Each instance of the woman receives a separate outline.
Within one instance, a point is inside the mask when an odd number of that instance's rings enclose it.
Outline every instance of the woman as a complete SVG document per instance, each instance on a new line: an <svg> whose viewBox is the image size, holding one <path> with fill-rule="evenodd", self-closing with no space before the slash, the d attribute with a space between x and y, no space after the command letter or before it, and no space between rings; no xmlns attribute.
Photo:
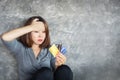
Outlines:
<svg viewBox="0 0 120 80"><path fill-rule="evenodd" d="M66 57L60 52L59 52L54 59L53 55L49 52L50 42L49 31L47 23L42 17L38 16L34 16L30 18L29 18L23 27L18 28L5 33L2 36L2 40L3 42L7 47L15 56L18 62L18 68L19 76L19 80L72 80L73 78L73 74L70 68L66 65L64 65L66 61Z"/></svg>

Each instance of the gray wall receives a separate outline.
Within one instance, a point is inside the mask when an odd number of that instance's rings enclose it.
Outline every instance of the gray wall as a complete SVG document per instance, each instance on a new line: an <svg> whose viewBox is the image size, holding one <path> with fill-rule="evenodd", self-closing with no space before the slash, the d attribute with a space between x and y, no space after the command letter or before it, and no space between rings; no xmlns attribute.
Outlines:
<svg viewBox="0 0 120 80"><path fill-rule="evenodd" d="M53 43L57 41L62 41L62 42L67 48L67 63L71 68L73 70L74 76L74 80L120 80L120 27L120 0L0 0L0 35L4 32L23 25L24 21L25 20L29 17L35 15L39 15L45 18L47 21L49 25L50 32L52 44ZM0 40L0 80L16 80L18 79L17 70L17 64L14 58L1 42Z"/></svg>

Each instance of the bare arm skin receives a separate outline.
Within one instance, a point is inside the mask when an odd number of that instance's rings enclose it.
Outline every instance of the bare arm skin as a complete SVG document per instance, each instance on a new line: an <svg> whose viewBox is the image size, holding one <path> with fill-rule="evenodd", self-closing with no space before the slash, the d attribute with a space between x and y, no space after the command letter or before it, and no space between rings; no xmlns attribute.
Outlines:
<svg viewBox="0 0 120 80"><path fill-rule="evenodd" d="M45 25L41 22L38 22L36 18L34 21L33 19L33 23L32 21L31 25L26 26L15 29L12 30L3 34L2 37L3 40L7 41L11 41L23 35L32 31L39 31L40 30L40 26L44 26Z"/></svg>

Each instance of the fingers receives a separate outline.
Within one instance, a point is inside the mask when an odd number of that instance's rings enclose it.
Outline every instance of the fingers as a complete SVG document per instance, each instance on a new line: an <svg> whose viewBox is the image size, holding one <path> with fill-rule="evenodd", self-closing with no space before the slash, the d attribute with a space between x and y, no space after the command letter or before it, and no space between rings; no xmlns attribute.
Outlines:
<svg viewBox="0 0 120 80"><path fill-rule="evenodd" d="M37 18L32 21L35 22L39 21L39 19Z"/></svg>
<svg viewBox="0 0 120 80"><path fill-rule="evenodd" d="M39 21L38 17L37 19L36 17L32 22L32 24L40 24L44 22Z"/></svg>
<svg viewBox="0 0 120 80"><path fill-rule="evenodd" d="M65 64L66 60L66 58L63 54L59 53L56 55L56 64L60 66L60 65Z"/></svg>
<svg viewBox="0 0 120 80"><path fill-rule="evenodd" d="M65 62L65 60L59 57L57 57L56 60L58 62L61 64L64 64Z"/></svg>
<svg viewBox="0 0 120 80"><path fill-rule="evenodd" d="M55 66L56 64L56 68L62 65L63 64L60 60L56 59Z"/></svg>
<svg viewBox="0 0 120 80"><path fill-rule="evenodd" d="M56 65L59 66L63 64L61 61L57 59L56 61Z"/></svg>
<svg viewBox="0 0 120 80"><path fill-rule="evenodd" d="M32 26L32 31L37 31L41 30L42 27L44 27L44 23L38 20L40 19L37 18L35 19L34 19L30 25L31 28Z"/></svg>
<svg viewBox="0 0 120 80"><path fill-rule="evenodd" d="M61 60L66 61L66 58L64 54L63 56L63 54L59 52L56 57L60 58Z"/></svg>

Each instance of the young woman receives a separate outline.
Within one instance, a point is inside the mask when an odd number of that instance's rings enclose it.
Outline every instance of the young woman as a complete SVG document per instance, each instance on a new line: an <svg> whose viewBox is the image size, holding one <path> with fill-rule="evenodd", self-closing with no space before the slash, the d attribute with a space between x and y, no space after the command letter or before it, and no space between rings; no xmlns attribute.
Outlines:
<svg viewBox="0 0 120 80"><path fill-rule="evenodd" d="M49 52L50 42L49 31L47 22L41 17L39 16L34 16L30 18L29 18L23 27L18 28L5 33L2 36L2 40L5 45L15 56L17 60L18 64L19 80L72 80L73 78L73 74L70 68L66 65L65 66L66 58L61 52L59 52L54 59L53 55Z"/></svg>

